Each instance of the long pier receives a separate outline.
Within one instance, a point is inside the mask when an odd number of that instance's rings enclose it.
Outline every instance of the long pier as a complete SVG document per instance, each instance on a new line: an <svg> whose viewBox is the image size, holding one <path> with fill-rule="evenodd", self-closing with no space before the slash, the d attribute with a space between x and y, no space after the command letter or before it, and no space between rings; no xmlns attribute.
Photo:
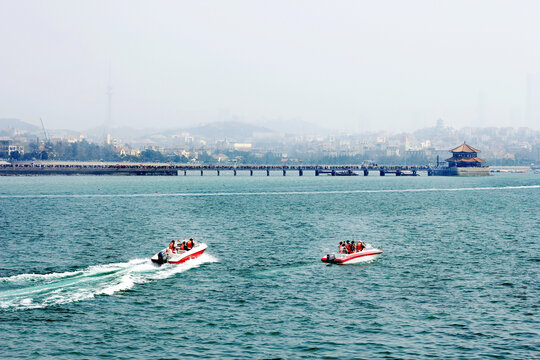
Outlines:
<svg viewBox="0 0 540 360"><path fill-rule="evenodd" d="M312 171L315 176L323 175L336 176L368 176L370 172L378 172L381 177L390 174L398 176L417 176L419 171L427 171L429 166L415 166L359 165L219 165L183 164L143 163L145 164L123 163L78 162L64 162L48 162L30 163L26 162L4 163L0 165L0 176L7 176L12 175L16 176L25 175L35 176L44 175L120 175L143 176L171 176L186 175L190 172L198 172L202 177L206 173L215 173L218 177L224 172L232 173L234 177L240 172L249 172L251 177L256 172L262 172L269 176L273 172L278 172L284 176L291 173L303 176L306 171Z"/></svg>

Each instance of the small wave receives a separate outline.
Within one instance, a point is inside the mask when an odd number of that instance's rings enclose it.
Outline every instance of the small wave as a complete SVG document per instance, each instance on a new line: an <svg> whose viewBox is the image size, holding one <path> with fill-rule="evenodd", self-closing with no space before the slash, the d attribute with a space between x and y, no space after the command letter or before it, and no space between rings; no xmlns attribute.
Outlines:
<svg viewBox="0 0 540 360"><path fill-rule="evenodd" d="M204 193L151 193L129 194L37 194L15 195L0 195L0 198L134 198L157 197L206 197L237 196L269 196L294 195L340 194L371 193L396 193L419 192L436 192L473 191L500 190L525 189L539 189L540 185L528 185L524 186L481 187L453 188L428 188L396 189L360 190L345 190L311 191L293 191L271 192L226 192Z"/></svg>
<svg viewBox="0 0 540 360"><path fill-rule="evenodd" d="M83 273L80 271L75 271L73 272L56 273L44 274L38 274L32 273L26 274L22 274L9 277L0 277L0 283L7 283L12 282L14 283L38 281L42 280L59 278L60 277L66 277L73 276Z"/></svg>
<svg viewBox="0 0 540 360"><path fill-rule="evenodd" d="M10 309L41 308L90 299L98 295L110 295L133 288L136 284L140 284L154 280L165 279L177 274L199 266L204 263L217 262L216 258L208 254L204 254L198 258L182 264L157 266L148 259L134 259L127 262L92 266L80 271L45 274L22 274L9 277L0 277L0 309Z"/></svg>

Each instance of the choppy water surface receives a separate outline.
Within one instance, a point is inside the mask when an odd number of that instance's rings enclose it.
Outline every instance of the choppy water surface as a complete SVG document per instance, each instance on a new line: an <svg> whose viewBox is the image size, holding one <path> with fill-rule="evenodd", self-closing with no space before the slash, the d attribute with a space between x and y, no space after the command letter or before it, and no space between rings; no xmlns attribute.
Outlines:
<svg viewBox="0 0 540 360"><path fill-rule="evenodd" d="M540 176L519 174L479 178L401 177L225 176L146 178L90 177L26 177L0 178L0 358L198 358L429 358L532 358L540 356L539 304L540 294ZM326 266L319 257L336 248L338 241L360 237L385 252L380 259L369 263L350 266ZM156 267L148 259L174 238L194 236L210 245L205 256L184 265Z"/></svg>

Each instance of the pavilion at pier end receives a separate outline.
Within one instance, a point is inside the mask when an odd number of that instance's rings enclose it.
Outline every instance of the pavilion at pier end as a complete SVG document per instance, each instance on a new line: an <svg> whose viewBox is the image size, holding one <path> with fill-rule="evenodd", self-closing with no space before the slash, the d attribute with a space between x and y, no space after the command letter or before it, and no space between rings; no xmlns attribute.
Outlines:
<svg viewBox="0 0 540 360"><path fill-rule="evenodd" d="M453 156L445 160L449 165L445 167L438 167L429 171L429 175L440 176L489 176L489 168L486 164L486 161L478 157L479 150L465 143L453 149L449 150Z"/></svg>

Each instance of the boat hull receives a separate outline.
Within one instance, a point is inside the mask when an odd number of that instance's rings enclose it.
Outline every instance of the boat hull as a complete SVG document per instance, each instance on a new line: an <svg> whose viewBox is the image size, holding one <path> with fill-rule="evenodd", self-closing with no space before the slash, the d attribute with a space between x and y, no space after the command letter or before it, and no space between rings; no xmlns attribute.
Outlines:
<svg viewBox="0 0 540 360"><path fill-rule="evenodd" d="M157 253L151 258L152 262L159 264L169 263L170 264L180 264L190 260L195 259L201 256L207 248L207 244L199 243L192 249L188 251L182 251L175 253L170 252L167 248ZM162 256L159 254L166 254L166 259Z"/></svg>
<svg viewBox="0 0 540 360"><path fill-rule="evenodd" d="M382 250L376 249L367 249L362 251L350 254L329 254L326 256L321 258L321 261L327 263L344 265L347 264L355 264L359 263L366 262L376 259L381 253L382 255Z"/></svg>

